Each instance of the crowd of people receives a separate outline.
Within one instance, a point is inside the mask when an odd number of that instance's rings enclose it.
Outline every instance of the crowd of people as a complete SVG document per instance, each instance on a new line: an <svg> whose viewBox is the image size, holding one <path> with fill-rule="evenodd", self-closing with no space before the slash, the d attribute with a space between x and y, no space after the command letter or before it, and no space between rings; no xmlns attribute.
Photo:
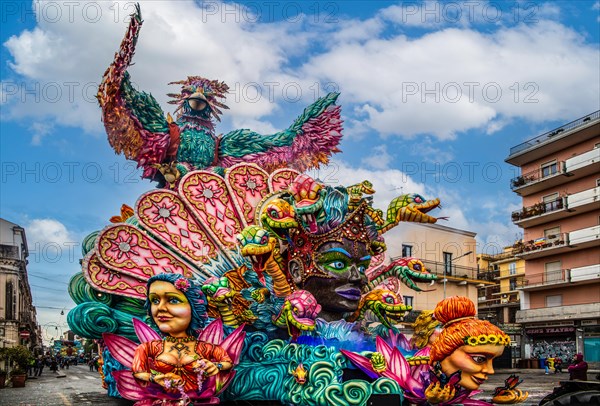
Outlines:
<svg viewBox="0 0 600 406"><path fill-rule="evenodd" d="M79 356L64 356L59 354L52 356L48 353L44 355L39 355L35 358L31 359L28 370L28 377L36 377L41 376L45 367L49 368L49 370L54 372L60 369L69 369L70 365L75 365L86 363L90 366L90 371L98 371L99 366L98 363L99 357L85 356L82 354Z"/></svg>
<svg viewBox="0 0 600 406"><path fill-rule="evenodd" d="M567 369L571 380L587 380L587 376L588 364L583 359L583 354L577 353L569 363ZM554 373L562 373L563 366L563 362L561 358L556 356L551 356L545 360L544 366L545 370L545 374L549 374L553 368Z"/></svg>

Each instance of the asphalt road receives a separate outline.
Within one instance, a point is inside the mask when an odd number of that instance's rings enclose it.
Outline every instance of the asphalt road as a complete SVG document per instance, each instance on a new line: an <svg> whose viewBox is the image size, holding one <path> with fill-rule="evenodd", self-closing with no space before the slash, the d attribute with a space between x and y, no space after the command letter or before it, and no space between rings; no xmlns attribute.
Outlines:
<svg viewBox="0 0 600 406"><path fill-rule="evenodd" d="M45 368L42 376L36 379L28 379L24 388L13 388L9 386L0 390L0 406L64 406L87 405L129 406L134 403L123 399L116 399L107 396L106 390L102 388L100 375L94 371L89 371L88 365L78 365L61 371L57 374ZM512 373L518 374L524 381L518 388L529 392L529 397L522 405L527 406L538 405L540 400L558 386L561 380L568 380L568 373L545 375L543 369L527 369L523 370L508 369L504 370L496 370L496 374L480 387L484 391L475 398L489 401L495 387L503 385L504 380ZM239 405L268 404L261 402L249 402L241 401L226 403ZM596 375L590 373L588 378L592 379Z"/></svg>

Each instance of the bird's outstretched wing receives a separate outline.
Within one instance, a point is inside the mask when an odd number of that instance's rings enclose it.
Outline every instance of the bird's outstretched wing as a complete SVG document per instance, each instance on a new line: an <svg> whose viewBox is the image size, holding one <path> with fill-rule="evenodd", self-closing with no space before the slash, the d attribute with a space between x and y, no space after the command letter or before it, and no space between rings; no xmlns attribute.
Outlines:
<svg viewBox="0 0 600 406"><path fill-rule="evenodd" d="M102 118L108 137L109 143L118 154L124 154L126 158L137 161L139 166L144 168L144 177L152 178L156 170L152 165L162 163L167 156L169 147L172 143L170 138L178 138L178 132L175 126L169 124L162 110L153 96L147 93L138 91L132 86L127 69L131 63L142 22L139 5L136 5L136 12L132 14L128 29L113 62L105 72L99 88L97 97L102 110Z"/></svg>
<svg viewBox="0 0 600 406"><path fill-rule="evenodd" d="M339 93L329 93L306 108L301 116L286 130L270 135L262 135L247 129L236 130L224 135L219 144L219 155L218 166L228 167L241 162L250 162L258 164L269 172L282 167L290 167L301 172L327 164L332 153L341 152L337 147L342 137L342 121L340 115L340 106L335 105Z"/></svg>

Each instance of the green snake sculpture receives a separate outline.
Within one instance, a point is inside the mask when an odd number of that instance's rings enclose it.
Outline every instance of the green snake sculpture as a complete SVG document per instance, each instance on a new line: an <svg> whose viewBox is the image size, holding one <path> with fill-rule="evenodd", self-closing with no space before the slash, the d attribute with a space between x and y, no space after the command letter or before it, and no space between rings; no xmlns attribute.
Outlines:
<svg viewBox="0 0 600 406"><path fill-rule="evenodd" d="M385 223L377 229L380 235L388 231L402 221L407 222L427 223L431 224L436 223L438 219L447 219L447 217L440 217L436 218L426 214L431 210L440 206L440 198L428 200L417 194L404 194L393 199L388 206Z"/></svg>
<svg viewBox="0 0 600 406"><path fill-rule="evenodd" d="M406 257L397 259L393 261L387 266L379 269L368 275L369 282L366 288L373 289L385 280L391 277L397 278L409 288L418 292L426 291L417 286L416 283L423 282L428 282L432 283L437 279L437 275L429 273L421 260L413 257Z"/></svg>
<svg viewBox="0 0 600 406"><path fill-rule="evenodd" d="M346 188L348 195L348 207L350 211L356 210L363 200L363 195L372 195L376 192L371 182L365 179L363 182L352 185ZM369 205L365 211L378 226L382 226L386 222L383 218L383 213L380 209L375 209Z"/></svg>
<svg viewBox="0 0 600 406"><path fill-rule="evenodd" d="M204 282L201 288L208 301L208 315L215 318L220 317L225 325L236 328L245 323L252 324L257 318L248 307L249 303L237 292L229 287L229 280L225 277L218 278L216 277L211 277Z"/></svg>
<svg viewBox="0 0 600 406"><path fill-rule="evenodd" d="M315 328L315 320L318 314L321 310L321 305L319 305L314 297L310 292L303 290L299 290L286 297L284 304L278 315L273 317L273 324L279 327L287 329L294 342L302 331L313 331Z"/></svg>
<svg viewBox="0 0 600 406"><path fill-rule="evenodd" d="M276 198L267 202L265 206L260 212L260 224L268 231L281 240L289 241L289 231L294 228L298 228L298 223L295 217L295 211L291 204L281 198Z"/></svg>
<svg viewBox="0 0 600 406"><path fill-rule="evenodd" d="M303 227L313 233L318 233L320 225L324 224L326 220L326 214L324 208L324 200L326 193L324 186L307 175L301 173L288 188L293 198L292 203L295 211Z"/></svg>
<svg viewBox="0 0 600 406"><path fill-rule="evenodd" d="M272 278L274 294L279 297L285 297L292 293L293 288L293 284L283 271L281 265L281 261L277 261L276 258L279 254L277 239L270 236L268 231L256 225L251 225L244 228L237 238L241 248L241 254L251 260L253 270L258 276L260 282L266 286L264 275L265 273Z"/></svg>
<svg viewBox="0 0 600 406"><path fill-rule="evenodd" d="M345 319L350 322L359 320L363 318L366 311L370 309L386 328L392 328L392 323L397 323L406 312L412 310L411 306L404 305L401 298L395 292L385 289L376 289L362 296L356 311Z"/></svg>

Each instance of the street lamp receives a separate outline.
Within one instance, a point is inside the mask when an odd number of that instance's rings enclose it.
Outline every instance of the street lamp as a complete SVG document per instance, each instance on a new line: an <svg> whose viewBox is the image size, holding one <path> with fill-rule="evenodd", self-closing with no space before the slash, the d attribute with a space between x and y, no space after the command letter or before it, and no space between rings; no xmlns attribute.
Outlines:
<svg viewBox="0 0 600 406"><path fill-rule="evenodd" d="M447 280L446 273L446 264L444 267L443 292L443 297L445 300L446 296L446 284ZM455 258L451 259L449 266L451 267L453 262L461 258L471 254L473 253L473 251L469 251Z"/></svg>

